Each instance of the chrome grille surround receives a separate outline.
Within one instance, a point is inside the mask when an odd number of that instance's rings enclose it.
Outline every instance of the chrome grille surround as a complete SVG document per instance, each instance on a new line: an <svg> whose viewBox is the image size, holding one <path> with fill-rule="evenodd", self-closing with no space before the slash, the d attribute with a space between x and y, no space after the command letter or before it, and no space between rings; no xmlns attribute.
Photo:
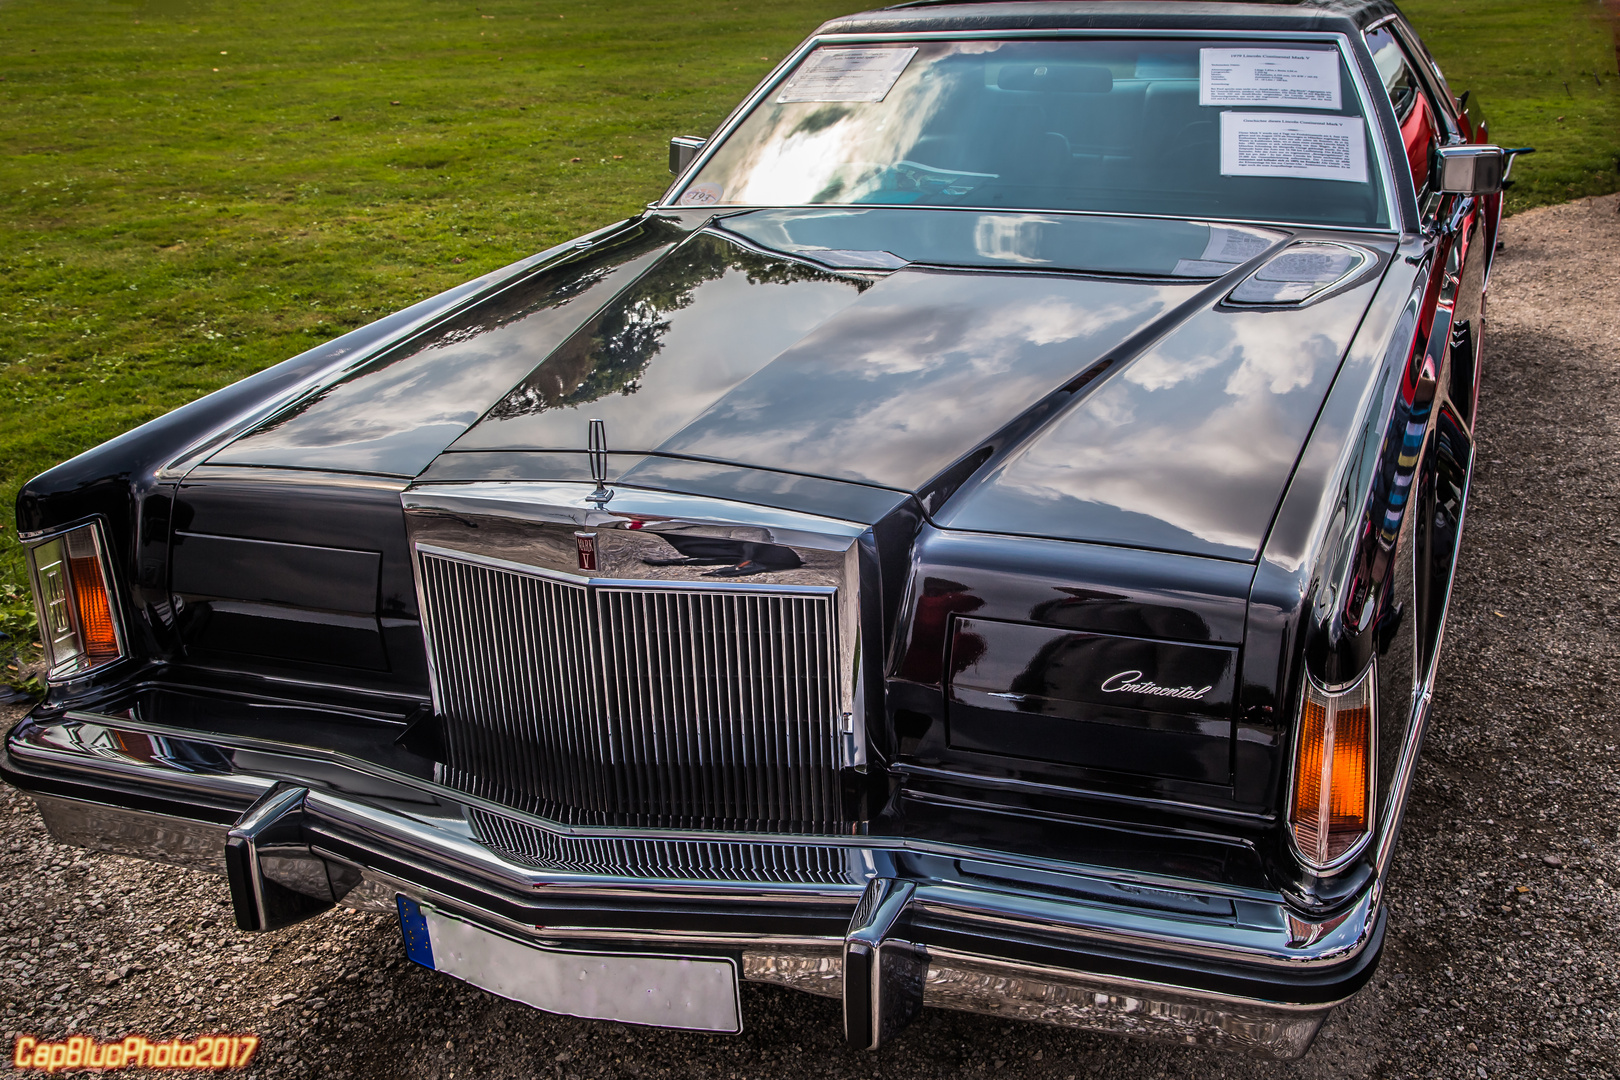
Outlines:
<svg viewBox="0 0 1620 1080"><path fill-rule="evenodd" d="M569 823L761 831L846 830L841 769L864 763L864 726L860 721L857 541L863 526L715 500L620 490L608 510L585 501L588 485L514 483L415 488L404 494L435 700L446 740L445 781Z"/></svg>

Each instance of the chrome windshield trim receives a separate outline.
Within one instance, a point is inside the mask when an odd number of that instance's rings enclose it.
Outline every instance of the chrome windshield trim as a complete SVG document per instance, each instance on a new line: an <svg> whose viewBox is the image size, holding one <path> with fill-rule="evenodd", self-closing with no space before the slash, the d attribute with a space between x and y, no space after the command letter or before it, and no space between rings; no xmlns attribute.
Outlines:
<svg viewBox="0 0 1620 1080"><path fill-rule="evenodd" d="M1301 228L1397 234L1401 231L1393 223L1400 215L1391 165L1374 101L1347 34L1336 31L1275 31L1216 29L1057 28L969 31L931 31L915 33L851 33L814 35L785 58L725 119L708 138L703 149L660 199L647 207L654 211L695 209L676 204L680 195L742 122L775 89L809 52L822 45L923 41L948 41L1113 38L1221 39L1240 38L1259 40L1328 42L1335 44L1358 92L1364 120L1371 130L1386 210L1393 222L1388 228L1291 223L1266 219L1216 219L1200 214L1200 220L1229 220L1235 223L1282 225ZM709 208L718 211L758 209L847 208L853 204L799 204L789 207L728 206ZM1060 212L1026 208L973 208L952 206L938 209L973 209L1003 213L1037 213ZM1185 216L1142 214L1103 214L1097 211L1078 211L1094 215L1186 220Z"/></svg>
<svg viewBox="0 0 1620 1080"><path fill-rule="evenodd" d="M805 203L788 205L752 204L728 204L713 216L723 225L725 218L765 210L863 210L868 209L1011 214L1059 215L1104 218L1122 218L1218 225L1224 224L1327 233L1352 233L1398 240L1403 235L1397 227L1329 225L1266 219L1225 218L1208 215L1189 216L1140 212L1073 209L1026 209L958 205L940 206L915 204L889 206L840 203ZM713 208L672 205L653 203L646 208L653 212L714 210ZM1054 268L1032 267L1032 272L1054 272ZM780 257L799 257L772 250L770 254ZM1209 280L1188 277L1171 279L1188 281ZM841 270L838 272L858 274L871 271ZM736 234L727 229L727 240L735 240ZM818 269L829 269L821 264L813 264ZM720 460L716 459L693 458L693 460ZM1085 272L1059 270L1055 272Z"/></svg>

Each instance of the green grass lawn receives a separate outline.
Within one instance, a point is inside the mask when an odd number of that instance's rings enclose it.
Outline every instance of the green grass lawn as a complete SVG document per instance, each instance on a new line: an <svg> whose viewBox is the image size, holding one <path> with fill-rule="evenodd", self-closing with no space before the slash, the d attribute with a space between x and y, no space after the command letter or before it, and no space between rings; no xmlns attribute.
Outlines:
<svg viewBox="0 0 1620 1080"><path fill-rule="evenodd" d="M367 0L363 3L235 0L8 0L0 9L0 498L8 509L27 477L177 405L436 291L633 212L665 188L667 137L709 132L736 100L820 20L867 5L837 0L785 0L587 3L576 0ZM1498 141L1541 148L1516 169L1515 209L1620 187L1620 86L1611 38L1594 0L1423 0L1408 7L1459 92L1468 87L1485 102ZM27 637L22 564L7 512L0 530L0 632Z"/></svg>
<svg viewBox="0 0 1620 1080"><path fill-rule="evenodd" d="M1468 91L1483 105L1493 139L1505 146L1534 145L1538 152L1514 165L1514 186L1507 199L1509 212L1620 189L1620 75L1615 74L1620 39L1598 0L1401 0L1400 5L1440 64L1454 93Z"/></svg>

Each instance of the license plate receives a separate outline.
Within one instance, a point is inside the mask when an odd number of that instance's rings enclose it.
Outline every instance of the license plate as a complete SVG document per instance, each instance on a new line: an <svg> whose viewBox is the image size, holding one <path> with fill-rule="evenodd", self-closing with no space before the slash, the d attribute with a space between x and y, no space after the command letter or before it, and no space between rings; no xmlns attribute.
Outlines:
<svg viewBox="0 0 1620 1080"><path fill-rule="evenodd" d="M408 957L418 964L450 975L498 995L549 1012L576 1017L702 1031L735 1033L741 1030L737 965L726 958L575 951L540 947L485 928L404 896L396 897Z"/></svg>

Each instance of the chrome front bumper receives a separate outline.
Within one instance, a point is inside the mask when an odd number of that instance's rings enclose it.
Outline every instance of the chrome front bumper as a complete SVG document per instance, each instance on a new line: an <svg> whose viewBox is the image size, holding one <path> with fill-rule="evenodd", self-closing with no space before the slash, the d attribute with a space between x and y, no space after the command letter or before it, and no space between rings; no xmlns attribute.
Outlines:
<svg viewBox="0 0 1620 1080"><path fill-rule="evenodd" d="M1350 910L1324 923L1303 921L1279 896L1008 857L1003 853L878 837L733 837L648 831L569 829L334 751L161 727L126 717L73 712L27 719L9 734L0 773L34 797L53 836L65 843L229 875L239 923L250 930L285 925L337 903L389 912L400 894L534 943L737 958L744 978L843 999L846 1035L854 1046L876 1047L926 1005L1291 1058L1304 1054L1329 1011L1371 977L1384 925L1375 885ZM474 825L493 816L561 843L636 845L665 854L679 874L636 865L559 869L492 843ZM818 874L763 874L694 872L702 853L722 845L761 865L792 866L813 848Z"/></svg>

